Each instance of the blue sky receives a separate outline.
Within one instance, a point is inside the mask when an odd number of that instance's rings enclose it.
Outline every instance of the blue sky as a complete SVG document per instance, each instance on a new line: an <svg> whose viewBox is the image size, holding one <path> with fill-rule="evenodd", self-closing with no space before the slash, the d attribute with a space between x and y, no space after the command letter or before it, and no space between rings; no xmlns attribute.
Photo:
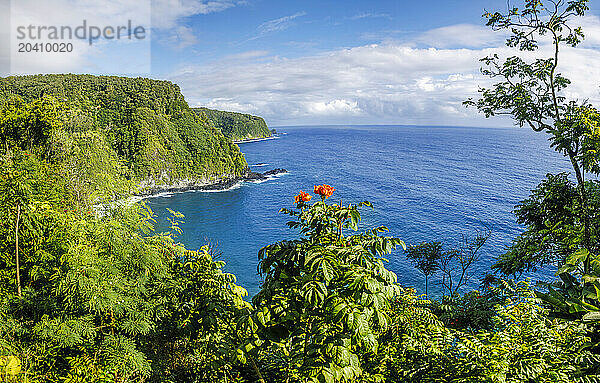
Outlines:
<svg viewBox="0 0 600 383"><path fill-rule="evenodd" d="M116 23L128 18L140 23L152 23L152 39L134 44L128 42L110 43L102 41L92 47L80 46L70 55L52 55L43 60L30 54L13 58L13 69L20 73L60 72L139 75L172 81L180 86L189 104L263 115L270 125L339 124L397 124L487 126L512 126L511 120L502 119L487 120L462 106L463 99L476 95L478 87L490 85L489 81L480 75L478 59L494 52L505 56L514 54L504 46L504 36L491 31L483 25L482 12L506 9L506 0L384 1L182 0L13 0L12 18L23 24L40 21L57 23L95 17L96 23ZM592 1L589 15L576 22L583 26L587 36L586 43L576 50L565 50L559 69L574 81L566 93L567 97L600 102L599 84L589 79L600 79L600 25L598 1ZM538 55L546 55L548 46L543 45Z"/></svg>
<svg viewBox="0 0 600 383"><path fill-rule="evenodd" d="M296 1L250 0L218 12L182 17L178 22L178 26L188 28L198 42L187 49L178 51L177 55L173 55L175 45L156 38L153 43L153 71L168 72L173 65L192 62L200 63L250 51L267 51L271 54L292 58L325 52L337 49L379 43L390 40L405 39L431 29L449 25L465 23L481 24L484 7L482 2L470 0L454 1L357 1ZM490 8L505 7L506 1L485 1Z"/></svg>

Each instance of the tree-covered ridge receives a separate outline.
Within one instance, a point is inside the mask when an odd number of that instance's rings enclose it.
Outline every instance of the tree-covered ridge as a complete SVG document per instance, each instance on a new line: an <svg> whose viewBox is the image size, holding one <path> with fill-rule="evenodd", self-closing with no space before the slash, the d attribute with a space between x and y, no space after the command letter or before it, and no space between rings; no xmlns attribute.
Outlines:
<svg viewBox="0 0 600 383"><path fill-rule="evenodd" d="M495 266L502 274L514 274L552 262L559 266L556 281L534 290L529 282L483 278L481 291L460 292L490 232L464 238L459 248L449 248L441 241L406 247L407 256L425 276L442 273L442 298L435 301L405 285L405 276L388 271L386 257L405 244L381 226L364 229L360 213L373 207L369 202L349 203L332 197L335 187L315 184L312 195L302 190L280 211L289 216L290 235L258 251L262 288L250 303L242 298L246 292L215 258L214 246L191 251L176 241L183 215L172 211L168 232L154 233L155 215L141 204L107 204L101 215L90 209L89 202L114 197L128 188L138 170L114 146L115 130L138 132L131 120L141 124L138 114L155 113L157 125L165 124L175 131L198 131L197 121L186 108L160 113L148 106L124 110L98 127L92 104L84 108L85 91L72 98L59 92L12 95L0 99L0 383L355 383L463 383L577 383L600 382L600 195L598 181L584 177L600 175L600 113L591 105L564 104L554 71L560 45L566 41L576 46L577 36L560 35L575 30L567 20L586 11L588 1L525 0L522 7L510 9L508 14L485 14L494 29L510 29L509 47L520 43L526 51L538 45L530 36L553 36L556 49L555 61L536 62L540 70L513 58L494 64L497 57L483 61L504 72L488 74L507 80L485 90L478 101L467 101L489 115L511 113L515 119L551 134L551 145L571 160L578 183L565 174L549 175L514 212L526 228ZM189 126L176 116L187 113Z"/></svg>
<svg viewBox="0 0 600 383"><path fill-rule="evenodd" d="M203 112L221 132L227 137L235 141L239 141L249 139L254 139L270 137L272 134L263 118L256 116L234 112L230 112L210 109L206 108L193 108L200 116Z"/></svg>
<svg viewBox="0 0 600 383"><path fill-rule="evenodd" d="M61 134L54 134L49 143L53 145L65 145L64 138L73 141L75 145L86 145L85 152L97 154L96 150L109 150L108 156L114 157L125 169L125 178L146 184L172 184L180 181L200 183L222 178L236 177L246 172L247 165L237 146L233 144L204 117L193 112L186 103L178 86L166 81L108 76L70 75L41 75L0 78L0 101L14 99L18 102L31 102L46 97L51 97L65 109Z"/></svg>

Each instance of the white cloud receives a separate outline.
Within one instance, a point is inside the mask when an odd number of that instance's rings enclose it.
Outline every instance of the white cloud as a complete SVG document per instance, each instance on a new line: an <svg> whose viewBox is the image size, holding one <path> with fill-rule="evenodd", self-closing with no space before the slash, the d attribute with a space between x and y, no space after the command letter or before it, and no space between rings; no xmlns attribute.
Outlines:
<svg viewBox="0 0 600 383"><path fill-rule="evenodd" d="M391 19L391 16L388 14L379 13L363 12L364 13L357 14L349 18L351 20L358 20L370 18L382 18Z"/></svg>
<svg viewBox="0 0 600 383"><path fill-rule="evenodd" d="M150 1L122 0L117 2L106 0L55 0L51 1L33 0L11 0L11 74L83 72L100 73L150 73L150 24L151 12ZM107 26L115 27L128 25L130 19L133 26L142 26L146 28L146 38L140 40L123 37L119 40L95 40L91 46L87 40L74 39L55 40L49 39L46 31L37 28L70 26L74 32L80 26L89 35L89 28L93 26L102 29ZM38 51L26 53L18 52L20 43L34 44L39 42L48 43L70 43L74 46L71 52L51 53ZM19 39L18 27L28 28L31 24L34 28L33 39L29 34L29 30L25 29L27 35L25 39ZM115 60L115 52L119 53ZM87 28L83 28L84 23Z"/></svg>
<svg viewBox="0 0 600 383"><path fill-rule="evenodd" d="M459 24L433 29L425 32L416 38L415 42L430 46L434 46L438 48L448 48L465 47L472 48L496 46L502 43L505 37L502 33L494 32L484 26L468 24Z"/></svg>
<svg viewBox="0 0 600 383"><path fill-rule="evenodd" d="M236 0L152 0L152 24L154 28L163 29L169 29L177 26L181 19L195 15L202 14L206 14L220 12L244 3L244 1Z"/></svg>
<svg viewBox="0 0 600 383"><path fill-rule="evenodd" d="M303 11L292 15L286 16L265 22L259 25L258 28L260 34L263 35L274 32L283 31L294 25L294 20L307 14Z"/></svg>
<svg viewBox="0 0 600 383"><path fill-rule="evenodd" d="M249 103L243 104L234 101L230 99L222 98L216 98L205 104L199 103L194 106L202 106L207 107L212 109L216 109L237 112L254 113L258 114L260 112L257 108L256 110L254 105Z"/></svg>
<svg viewBox="0 0 600 383"><path fill-rule="evenodd" d="M224 60L238 61L239 60L247 60L263 58L269 54L269 51L263 50L254 50L250 51L243 52L236 54L228 55L224 57Z"/></svg>
<svg viewBox="0 0 600 383"><path fill-rule="evenodd" d="M193 31L191 27L181 25L174 28L170 33L170 34L164 41L168 46L176 49L181 50L187 47L195 45L199 42Z"/></svg>
<svg viewBox="0 0 600 383"><path fill-rule="evenodd" d="M431 31L420 36L423 45L415 45L413 41L361 46L331 51L325 54L289 59L278 57L269 57L259 61L244 61L198 66L186 66L169 78L180 85L187 99L194 103L258 114L266 118L272 125L323 123L380 123L458 125L512 125L511 120L496 118L487 121L472 108L467 109L461 104L465 99L477 96L478 87L491 85L491 80L480 75L480 58L497 52L502 58L516 53L503 45L502 37L494 39L495 46L488 46L476 33L483 32L478 26L458 25L444 31L472 31L468 41L458 34L446 33L444 39L436 41L432 36L443 35L444 29ZM565 93L569 98L586 99L600 105L600 67L594 64L600 61L600 50L595 49L595 42L600 40L600 21L596 18L586 18L588 42L577 49L563 49L559 69L574 82ZM543 46L539 52L524 55L527 59L551 54L547 46ZM429 37L427 45L424 36Z"/></svg>
<svg viewBox="0 0 600 383"><path fill-rule="evenodd" d="M307 107L308 112L317 115L335 116L337 115L360 114L360 109L357 101L350 101L342 99L338 99L327 102L308 102Z"/></svg>
<svg viewBox="0 0 600 383"><path fill-rule="evenodd" d="M384 45L373 45L335 51L324 55L294 59L275 58L266 62L252 63L237 63L227 66L218 65L185 68L169 78L181 86L188 100L195 104L200 103L214 106L235 104L236 110L261 114L276 124L312 122L316 123L351 122L409 123L432 122L445 113L441 107L450 105L456 108L464 98L477 91L476 75L478 71L477 60L481 55L480 51L460 50L419 49L406 46Z"/></svg>

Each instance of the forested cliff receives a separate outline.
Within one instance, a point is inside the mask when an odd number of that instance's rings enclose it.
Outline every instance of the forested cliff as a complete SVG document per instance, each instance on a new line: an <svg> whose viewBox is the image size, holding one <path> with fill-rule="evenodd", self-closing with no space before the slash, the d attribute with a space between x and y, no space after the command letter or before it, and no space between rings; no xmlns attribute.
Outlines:
<svg viewBox="0 0 600 383"><path fill-rule="evenodd" d="M246 114L216 110L205 108L194 108L193 110L200 115L205 114L212 122L225 136L235 141L239 141L249 139L256 139L270 137L272 133L268 128L266 123L263 118L256 116Z"/></svg>
<svg viewBox="0 0 600 383"><path fill-rule="evenodd" d="M257 271L261 277L260 291L249 301L246 290L223 268L230 255L209 243L194 251L181 244L183 214L171 210L166 231L155 232L156 216L145 204L106 203L100 215L93 205L120 198L142 181L173 182L220 179L249 171L239 148L210 122L205 113L189 109L175 84L153 80L69 75L0 78L0 383L409 383L436 382L497 383L600 383L600 143L600 110L586 101L569 101L563 88L571 82L556 71L560 49L574 49L584 36L572 19L587 14L587 0L557 1L522 1L507 13L485 13L486 25L508 33L507 49L482 59L482 73L492 78L491 88L481 88L479 96L464 102L487 116L511 115L516 123L547 135L551 147L571 165L572 173L549 174L514 211L524 229L503 255L499 253L490 275L472 269L482 258L479 251L493 232L466 234L455 248L429 230L436 222L422 223L424 237L435 241L408 245L382 225L395 205L382 206L374 217L371 202L348 203L358 193L343 185L290 183L280 190L298 189L279 210L288 218L266 222L259 216L230 222L235 225L259 224L261 231L275 233L273 227L287 221L288 233L271 244L260 243L262 235L231 239L257 243ZM404 270L398 276L386 267L403 255L427 281L439 283L439 295L416 291ZM526 273L556 269L556 275L534 284ZM480 290L469 290L467 281L480 278ZM525 51L527 60L514 56L504 58L509 51ZM370 173L358 171L355 176L371 184ZM324 156L304 158L319 168ZM552 45L554 58L543 58ZM493 219L498 213L491 208L485 211ZM326 176L318 170L311 178Z"/></svg>
<svg viewBox="0 0 600 383"><path fill-rule="evenodd" d="M41 75L1 78L0 83L0 99L10 99L14 102L31 102L42 99L54 103L61 116L61 130L53 132L47 143L48 150L52 149L60 155L69 150L75 150L88 157L101 156L110 163L102 171L144 186L171 185L185 186L202 184L239 176L247 171L247 164L238 147L213 126L206 117L193 112L188 106L177 85L168 82L148 79L68 74L70 75Z"/></svg>

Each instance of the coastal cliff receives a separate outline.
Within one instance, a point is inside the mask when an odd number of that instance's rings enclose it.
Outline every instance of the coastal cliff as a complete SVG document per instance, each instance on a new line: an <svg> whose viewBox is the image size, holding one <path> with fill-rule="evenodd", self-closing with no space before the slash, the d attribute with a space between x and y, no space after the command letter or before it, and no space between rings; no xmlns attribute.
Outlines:
<svg viewBox="0 0 600 383"><path fill-rule="evenodd" d="M177 85L166 81L108 76L69 75L41 75L0 78L0 100L19 103L43 99L56 104L61 116L61 128L58 134L53 134L47 144L47 151L63 157L70 157L75 177L88 180L95 177L99 180L106 177L139 186L138 193L146 194L150 190L178 187L186 188L194 186L216 184L245 177L250 171L243 155L235 144L210 122L205 114L194 112L187 104Z"/></svg>
<svg viewBox="0 0 600 383"><path fill-rule="evenodd" d="M213 124L217 128L227 137L233 141L241 141L265 138L270 137L272 134L263 118L257 116L241 113L216 110L205 108L192 108L196 113L200 115L204 114Z"/></svg>

